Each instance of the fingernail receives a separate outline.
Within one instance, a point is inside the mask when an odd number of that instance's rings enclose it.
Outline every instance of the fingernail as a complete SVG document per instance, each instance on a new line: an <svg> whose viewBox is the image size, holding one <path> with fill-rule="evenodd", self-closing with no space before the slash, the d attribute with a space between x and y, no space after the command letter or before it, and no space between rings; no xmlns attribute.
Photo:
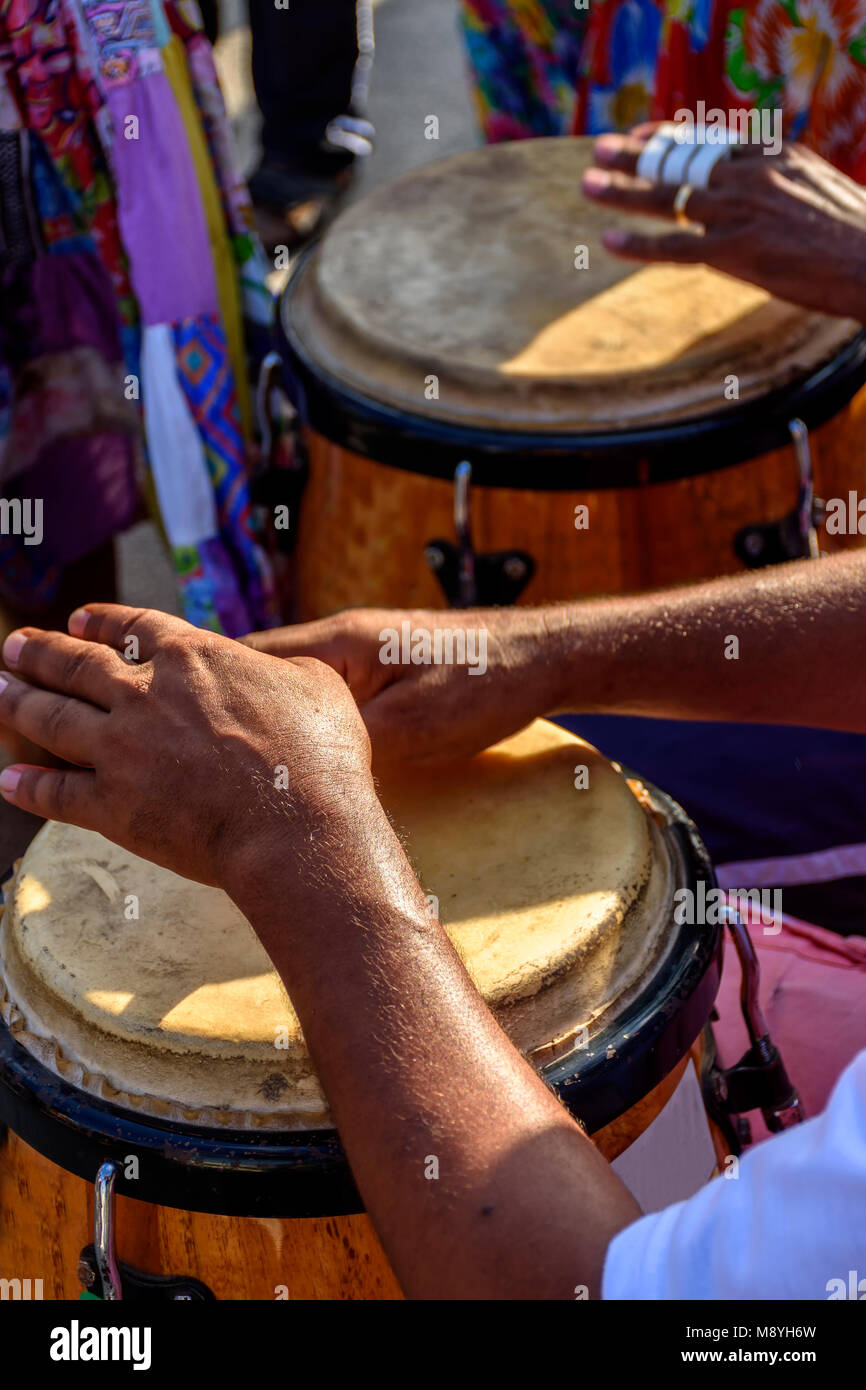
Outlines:
<svg viewBox="0 0 866 1390"><path fill-rule="evenodd" d="M603 243L608 249L616 251L625 248L628 243L628 234L624 229L616 228L612 228L604 231L602 238Z"/></svg>
<svg viewBox="0 0 866 1390"><path fill-rule="evenodd" d="M68 630L71 635L78 637L83 637L90 615L89 611L85 608L77 608L70 616L68 622Z"/></svg>
<svg viewBox="0 0 866 1390"><path fill-rule="evenodd" d="M17 768L13 766L9 766L0 771L0 793L5 794L13 794L16 790L22 774L21 769Z"/></svg>
<svg viewBox="0 0 866 1390"><path fill-rule="evenodd" d="M26 636L19 632L14 632L6 638L3 647L3 658L8 666L13 667L17 665L20 657L21 652L27 640Z"/></svg>
<svg viewBox="0 0 866 1390"><path fill-rule="evenodd" d="M8 684L8 680L6 676L0 673L0 695L4 691Z"/></svg>
<svg viewBox="0 0 866 1390"><path fill-rule="evenodd" d="M599 137L594 147L594 158L602 164L619 154L623 143L621 137L613 135Z"/></svg>
<svg viewBox="0 0 866 1390"><path fill-rule="evenodd" d="M609 187L611 182L610 176L601 170L593 168L585 173L583 177L583 190L590 193L595 193L603 191Z"/></svg>

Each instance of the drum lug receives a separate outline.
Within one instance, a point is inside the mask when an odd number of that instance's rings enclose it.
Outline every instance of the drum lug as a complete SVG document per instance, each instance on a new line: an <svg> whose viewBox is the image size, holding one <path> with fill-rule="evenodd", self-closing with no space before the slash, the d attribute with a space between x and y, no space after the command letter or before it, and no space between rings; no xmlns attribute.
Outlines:
<svg viewBox="0 0 866 1390"><path fill-rule="evenodd" d="M527 552L509 551L485 554L473 554L473 580L470 597L467 602L461 582L461 549L445 540L437 539L429 542L425 548L425 560L439 582L450 607L465 608L476 606L507 606L515 603L535 572L535 562Z"/></svg>
<svg viewBox="0 0 866 1390"><path fill-rule="evenodd" d="M797 504L793 511L776 522L750 524L740 529L734 539L734 551L744 565L752 569L804 558L820 558L817 530L825 521L826 503L815 497L812 462L807 428L801 419L792 419L789 425L798 465L799 491Z"/></svg>
<svg viewBox="0 0 866 1390"><path fill-rule="evenodd" d="M454 520L457 544L436 538L426 544L424 553L427 565L438 579L449 605L459 609L492 605L509 605L515 602L535 574L535 562L529 554L519 550L482 554L477 553L473 546L471 516L471 464L465 461L456 466L454 484Z"/></svg>
<svg viewBox="0 0 866 1390"><path fill-rule="evenodd" d="M101 1291L100 1297L107 1301L137 1300L164 1301L211 1301L216 1298L206 1285L191 1277L149 1275L119 1262L116 1257L115 1234L115 1184L119 1169L117 1163L107 1160L99 1166L94 1183L94 1243L82 1249L77 1268L79 1278L86 1292Z"/></svg>
<svg viewBox="0 0 866 1390"><path fill-rule="evenodd" d="M302 496L308 480L309 464L297 414L285 391L282 362L278 354L272 351L262 362L257 388L256 403L257 422L261 437L260 457L250 482L251 501L260 512L262 528L278 551L290 555L294 549L298 532L298 516ZM277 528L274 523L277 507L287 508L289 526Z"/></svg>

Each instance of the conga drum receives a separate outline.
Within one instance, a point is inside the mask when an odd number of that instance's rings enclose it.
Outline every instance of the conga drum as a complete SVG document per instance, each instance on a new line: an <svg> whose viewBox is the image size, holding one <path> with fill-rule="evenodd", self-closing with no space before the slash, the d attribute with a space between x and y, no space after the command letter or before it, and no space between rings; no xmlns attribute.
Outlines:
<svg viewBox="0 0 866 1390"><path fill-rule="evenodd" d="M863 543L863 537L822 527L821 499L846 499L866 481L866 340L859 325L800 309L703 266L637 265L609 256L600 242L604 227L636 222L584 200L579 181L591 158L592 141L579 138L504 143L434 163L385 186L341 215L318 245L301 258L281 303L282 352L290 390L306 437L310 474L296 523L297 605L303 619L358 605L431 606L550 601L669 585Z"/></svg>
<svg viewBox="0 0 866 1390"><path fill-rule="evenodd" d="M42 1281L44 1298L74 1298L84 1288L102 1297L183 1299L392 1298L400 1291L358 1195L285 989L248 924L226 896L155 867L91 832L50 822L35 836L8 888L0 933L0 1117L7 1128L0 1152L0 1272ZM589 745L541 720L475 759L383 778L383 794L431 900L500 1024L650 1207L688 1195L710 1178L718 1162L698 1076L720 971L720 927L676 924L674 893L713 879L695 827L666 795L627 777Z"/></svg>

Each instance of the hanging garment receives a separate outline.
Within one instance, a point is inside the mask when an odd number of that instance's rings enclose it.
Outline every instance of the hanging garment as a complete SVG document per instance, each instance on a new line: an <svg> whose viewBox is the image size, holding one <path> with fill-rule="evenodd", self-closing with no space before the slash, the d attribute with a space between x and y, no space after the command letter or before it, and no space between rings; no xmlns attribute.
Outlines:
<svg viewBox="0 0 866 1390"><path fill-rule="evenodd" d="M64 567L132 524L149 504L174 560L184 610L190 620L234 636L279 619L260 513L251 507L250 476L254 449L250 381L269 342L273 305L265 283L267 266L254 232L249 197L235 167L226 113L196 4L157 0L1 0L0 22L0 498L42 500L46 535L37 547L18 534L0 535L0 591L18 604L46 604L59 587Z"/></svg>

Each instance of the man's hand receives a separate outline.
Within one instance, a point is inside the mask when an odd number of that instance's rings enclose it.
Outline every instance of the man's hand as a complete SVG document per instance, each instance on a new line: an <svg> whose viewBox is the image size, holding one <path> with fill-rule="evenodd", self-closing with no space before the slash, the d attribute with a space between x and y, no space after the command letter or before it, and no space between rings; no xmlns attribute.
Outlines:
<svg viewBox="0 0 866 1390"><path fill-rule="evenodd" d="M602 239L608 250L627 259L705 264L760 287L782 299L819 312L866 321L866 191L815 153L800 145L787 146L777 155L765 155L760 145L748 145L715 165L708 188L693 190L685 214L706 229L703 237L679 228L660 237L620 228L607 230ZM618 210L673 220L677 186L649 182L635 175L639 156L656 125L637 126L628 136L602 135L595 145L595 165L584 175L583 192L594 201Z"/></svg>
<svg viewBox="0 0 866 1390"><path fill-rule="evenodd" d="M188 877L233 890L237 878L252 871L263 855L305 847L319 824L374 800L368 736L348 688L329 666L308 658L281 661L158 612L96 603L71 615L69 635L27 627L9 635L3 649L9 672L0 696L0 721L75 767L61 770L15 765L0 776L2 796L23 810L97 831L128 849Z"/></svg>
<svg viewBox="0 0 866 1390"><path fill-rule="evenodd" d="M248 635L242 641L256 650L280 657L312 656L332 666L347 683L360 708L372 742L377 763L423 761L472 755L522 728L536 716L557 710L563 673L558 660L560 644L555 610L396 611L355 609L316 622ZM385 659L387 632L402 633L405 623L411 634L464 630L474 634L475 651L483 643L484 670L472 675L467 664L395 664Z"/></svg>
<svg viewBox="0 0 866 1390"><path fill-rule="evenodd" d="M345 682L327 665L295 654L299 645L290 633L268 643L290 659L283 661L160 614L105 604L70 618L71 636L25 628L7 638L3 656L15 673L0 695L0 720L77 766L69 770L26 768L5 796L28 810L84 826L186 876L226 888L248 919L289 989L362 1195L401 1283L410 1296L445 1298L573 1298L576 1284L599 1294L605 1253L612 1236L640 1212L606 1162L500 1030L428 905L400 843L373 792L367 733ZM319 645L374 703L381 688L371 635L341 656L321 638L335 627L320 623ZM441 1161L442 1181L425 1182L424 1161L431 1152ZM288 767L289 790L277 789L279 766ZM461 671L463 687L485 684Z"/></svg>

